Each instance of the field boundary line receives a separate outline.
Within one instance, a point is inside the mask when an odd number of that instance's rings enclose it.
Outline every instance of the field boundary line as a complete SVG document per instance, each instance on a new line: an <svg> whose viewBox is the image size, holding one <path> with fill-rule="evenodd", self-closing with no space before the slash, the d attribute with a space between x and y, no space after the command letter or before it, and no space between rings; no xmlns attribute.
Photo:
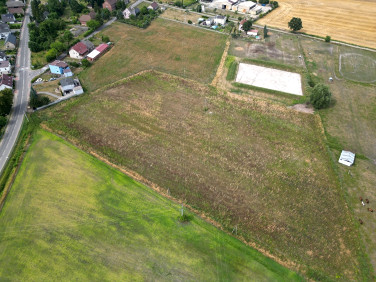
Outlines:
<svg viewBox="0 0 376 282"><path fill-rule="evenodd" d="M228 39L227 38L226 45L225 49L222 55L222 57L215 76L213 79L212 83L209 85L213 85L211 86L216 87L221 76L222 75L225 63L225 61L227 57L230 45L230 40Z"/></svg>

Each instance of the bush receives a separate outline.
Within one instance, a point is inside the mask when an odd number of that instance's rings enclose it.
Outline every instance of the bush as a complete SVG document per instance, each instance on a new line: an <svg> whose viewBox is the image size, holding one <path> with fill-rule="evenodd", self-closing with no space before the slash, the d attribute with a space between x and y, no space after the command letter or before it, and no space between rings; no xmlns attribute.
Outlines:
<svg viewBox="0 0 376 282"><path fill-rule="evenodd" d="M46 53L46 60L49 62L55 59L56 59L57 55L58 55L58 51L56 49L52 48Z"/></svg>
<svg viewBox="0 0 376 282"><path fill-rule="evenodd" d="M33 109L46 105L50 103L50 99L49 98L44 96L45 97L38 96L36 92L33 88L31 88L30 95L30 105Z"/></svg>
<svg viewBox="0 0 376 282"><path fill-rule="evenodd" d="M194 217L185 213L181 216L182 215L178 216L178 221L184 223L190 222L193 218Z"/></svg>
<svg viewBox="0 0 376 282"><path fill-rule="evenodd" d="M321 109L325 108L329 106L331 101L331 95L332 95L328 87L328 86L321 84L317 84L313 89L311 94L310 97L310 101L312 105L313 105L315 109Z"/></svg>
<svg viewBox="0 0 376 282"><path fill-rule="evenodd" d="M73 67L77 67L76 68L80 66L80 64L76 62L68 62L69 65Z"/></svg>
<svg viewBox="0 0 376 282"><path fill-rule="evenodd" d="M7 118L3 116L0 116L0 129L2 129L7 123Z"/></svg>
<svg viewBox="0 0 376 282"><path fill-rule="evenodd" d="M102 42L106 43L109 42L110 42L110 38L108 36L102 35Z"/></svg>
<svg viewBox="0 0 376 282"><path fill-rule="evenodd" d="M192 24L192 21L190 20L188 20L188 24Z"/></svg>
<svg viewBox="0 0 376 282"><path fill-rule="evenodd" d="M91 66L91 64L87 59L83 59L81 62L81 63L84 68L87 68Z"/></svg>
<svg viewBox="0 0 376 282"><path fill-rule="evenodd" d="M331 37L330 36L326 36L325 38L325 42L330 42L331 41Z"/></svg>

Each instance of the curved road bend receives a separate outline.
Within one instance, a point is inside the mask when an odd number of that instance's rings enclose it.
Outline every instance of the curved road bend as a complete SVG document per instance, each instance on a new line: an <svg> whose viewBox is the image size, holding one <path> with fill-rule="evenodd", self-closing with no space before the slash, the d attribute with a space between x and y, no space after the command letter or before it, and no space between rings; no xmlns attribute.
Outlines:
<svg viewBox="0 0 376 282"><path fill-rule="evenodd" d="M26 111L28 102L28 98L30 87L29 68L30 70L30 51L28 47L29 36L28 25L30 20L29 17L30 7L28 7L26 11L23 26L21 30L19 46L16 62L16 66L15 70L16 76L16 86L13 107L9 122L4 135L0 143L0 172L1 174L7 162L8 158L10 158L12 150L16 142L23 122L24 115Z"/></svg>

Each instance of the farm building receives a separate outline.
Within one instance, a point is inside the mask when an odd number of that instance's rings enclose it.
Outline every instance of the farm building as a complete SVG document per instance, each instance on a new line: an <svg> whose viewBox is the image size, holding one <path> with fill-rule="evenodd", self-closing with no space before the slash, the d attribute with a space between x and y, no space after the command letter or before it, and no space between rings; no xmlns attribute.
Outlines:
<svg viewBox="0 0 376 282"><path fill-rule="evenodd" d="M13 77L11 76L9 76L5 74L3 74L0 78L0 91L4 90L5 89L13 89Z"/></svg>
<svg viewBox="0 0 376 282"><path fill-rule="evenodd" d="M63 61L56 60L49 64L49 67L52 74L56 74L60 75L64 74L64 70L69 68L68 64Z"/></svg>
<svg viewBox="0 0 376 282"><path fill-rule="evenodd" d="M252 15L257 15L261 13L262 11L262 7L258 6L254 8L250 11L251 16Z"/></svg>
<svg viewBox="0 0 376 282"><path fill-rule="evenodd" d="M256 5L257 4L251 1L247 1L245 2L241 2L237 7L237 11L243 13L249 13L251 9L253 9Z"/></svg>
<svg viewBox="0 0 376 282"><path fill-rule="evenodd" d="M106 52L109 47L109 45L104 43L102 43L90 53L88 54L87 58L89 61L93 61L97 59Z"/></svg>
<svg viewBox="0 0 376 282"><path fill-rule="evenodd" d="M347 166L351 166L354 162L355 158L355 154L349 151L344 151L344 149L341 153L339 160L339 163L343 164Z"/></svg>

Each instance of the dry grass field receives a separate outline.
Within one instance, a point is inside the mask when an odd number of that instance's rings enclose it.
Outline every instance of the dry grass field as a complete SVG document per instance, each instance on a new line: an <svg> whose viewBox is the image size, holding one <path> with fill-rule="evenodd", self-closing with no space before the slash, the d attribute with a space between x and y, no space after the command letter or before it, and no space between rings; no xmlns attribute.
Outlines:
<svg viewBox="0 0 376 282"><path fill-rule="evenodd" d="M302 32L322 36L330 35L333 39L373 48L376 48L376 2L368 0L332 0L328 1L320 0L280 0L279 3L280 7L256 23L284 29L288 29L288 23L292 17L301 17L303 24Z"/></svg>
<svg viewBox="0 0 376 282"><path fill-rule="evenodd" d="M89 90L97 89L105 85L143 70L150 69L154 69L165 72L196 80L200 82L209 83L214 77L224 49L226 39L225 35L220 34L162 19L157 19L146 29L142 29L129 25L121 23L115 23L105 30L103 33L108 36L116 45L89 68L80 73L80 77L85 87Z"/></svg>
<svg viewBox="0 0 376 282"><path fill-rule="evenodd" d="M353 223L326 150L321 128L316 116L296 112L275 104L248 98L233 98L219 93L212 88L160 73L144 73L144 74L102 89L89 95L82 96L39 113L45 125L71 140L78 142L88 150L94 150L118 164L137 172L170 192L174 196L203 211L222 224L230 232L237 224L239 234L260 248L268 251L292 268L302 271L306 276L316 279L338 276L346 280L362 276L362 268L358 258L359 243L353 230Z"/></svg>
<svg viewBox="0 0 376 282"><path fill-rule="evenodd" d="M328 143L336 164L342 149L349 150L357 154L355 165L350 168L337 163L337 171L343 187L347 194L347 200L354 212L355 220L362 219L364 224L359 226L364 239L367 254L370 259L374 269L376 269L376 239L374 235L376 231L376 214L369 212L367 208L375 209L376 205L375 189L376 175L376 84L358 83L346 80L339 71L339 59L342 54L356 54L372 61L376 59L375 53L342 46L341 47L310 39L301 38L301 43L307 58L310 72L317 74L320 79L326 82L329 76L335 77L334 82L329 85L335 101L333 106L320 112L327 133ZM354 80L368 76L369 80L375 80L376 76L370 76L369 63L365 64L363 60L357 60L352 63L352 72L345 73L347 78ZM360 204L359 196L369 199L370 204L364 207Z"/></svg>

